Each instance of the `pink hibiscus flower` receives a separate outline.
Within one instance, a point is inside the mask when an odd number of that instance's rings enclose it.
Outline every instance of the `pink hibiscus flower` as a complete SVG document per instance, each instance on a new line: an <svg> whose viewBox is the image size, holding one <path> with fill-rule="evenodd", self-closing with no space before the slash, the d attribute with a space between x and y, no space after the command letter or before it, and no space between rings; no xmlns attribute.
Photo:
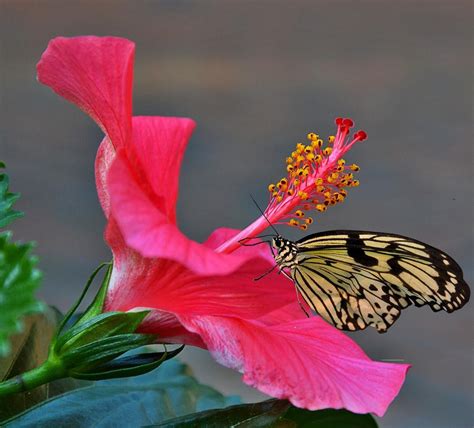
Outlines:
<svg viewBox="0 0 474 428"><path fill-rule="evenodd" d="M77 105L96 121L106 135L99 148L96 163L96 178L99 198L108 221L105 237L113 252L114 266L105 309L126 311L138 308L149 308L153 310L141 329L158 334L161 341L195 345L209 350L219 363L242 372L244 382L274 397L289 399L294 405L308 409L345 408L358 413L372 412L382 416L401 387L409 366L371 361L349 337L317 317L307 318L298 306L293 285L282 275L271 273L255 284L254 278L266 271L275 263L265 246L243 247L237 243L240 238L255 236L268 226L262 217L243 231L218 228L202 245L181 234L176 222L179 170L184 150L195 125L191 119L164 117L132 117L132 83L134 44L126 39L89 37L65 38L59 37L50 42L38 65L38 79L62 96ZM288 161L289 176L270 188L271 196L267 214L273 222L287 221L304 229L311 221L303 216L311 203L320 212L346 195L337 188L340 181L346 179L356 185L350 174L335 176L346 168L339 159L354 142L366 138L361 130L350 142L347 138L352 122L340 119L332 150L322 150L317 135L310 134L311 145L297 148ZM318 179L332 175L334 188L320 189ZM310 163L309 167L302 167L302 155Z"/></svg>

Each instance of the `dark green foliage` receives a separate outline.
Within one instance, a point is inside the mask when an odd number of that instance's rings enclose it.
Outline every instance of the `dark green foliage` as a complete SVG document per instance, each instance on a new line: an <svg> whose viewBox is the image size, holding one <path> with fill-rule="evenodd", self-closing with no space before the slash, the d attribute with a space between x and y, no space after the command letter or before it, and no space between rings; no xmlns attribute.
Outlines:
<svg viewBox="0 0 474 428"><path fill-rule="evenodd" d="M21 318L28 313L42 311L43 305L35 299L34 294L41 281L41 274L37 268L37 258L30 254L33 244L29 243L25 244L11 242L11 233L4 232L0 234L0 358L8 354L10 348L8 340L10 335L20 332L22 327ZM20 195L9 191L9 176L4 172L0 172L0 228L7 226L15 219L22 216L22 212L14 210L12 206ZM5 164L0 161L0 170L5 169Z"/></svg>
<svg viewBox="0 0 474 428"><path fill-rule="evenodd" d="M32 243L22 244L11 242L11 233L5 232L0 235L0 356L5 356L8 352L10 348L8 338L11 334L21 332L22 324L21 319L25 314L40 311L44 306L35 299L34 294L40 283L41 279L41 272L36 268L37 262L37 258L31 255Z"/></svg>
<svg viewBox="0 0 474 428"><path fill-rule="evenodd" d="M174 358L165 363L159 368L144 375L121 379L99 381L85 388L78 389L44 402L5 424L6 427L72 427L78 428L115 426L136 427L153 424L182 415L214 408L224 407L239 402L237 397L225 397L210 387L200 384L191 376L188 368Z"/></svg>
<svg viewBox="0 0 474 428"><path fill-rule="evenodd" d="M23 213L12 209L13 204L20 196L20 194L16 193L9 192L9 178L7 174L1 171L0 176L0 228L5 227L15 219L19 217L23 216ZM0 170L5 168L5 164L0 161Z"/></svg>

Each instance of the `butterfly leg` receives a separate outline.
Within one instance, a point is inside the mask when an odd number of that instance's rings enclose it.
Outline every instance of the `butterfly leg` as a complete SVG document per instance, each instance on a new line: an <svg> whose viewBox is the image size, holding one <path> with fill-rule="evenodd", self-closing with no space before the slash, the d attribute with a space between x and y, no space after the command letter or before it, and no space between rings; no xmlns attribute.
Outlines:
<svg viewBox="0 0 474 428"><path fill-rule="evenodd" d="M274 266L263 274L258 277L253 280L256 281L257 281L261 279L272 272L277 266L278 265L274 265Z"/></svg>

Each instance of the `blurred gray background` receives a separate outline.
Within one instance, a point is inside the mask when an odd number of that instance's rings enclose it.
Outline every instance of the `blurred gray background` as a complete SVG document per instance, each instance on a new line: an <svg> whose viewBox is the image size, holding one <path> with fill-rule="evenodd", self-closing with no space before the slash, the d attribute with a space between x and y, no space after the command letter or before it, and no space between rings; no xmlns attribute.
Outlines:
<svg viewBox="0 0 474 428"><path fill-rule="evenodd" d="M267 184L283 176L285 155L310 131L332 133L335 116L351 116L370 136L347 157L362 166L360 187L351 191L346 202L319 216L311 231L346 228L388 231L408 235L446 250L463 266L468 283L473 283L471 93L472 13L469 1L359 1L73 1L0 1L1 64L1 143L0 158L8 163L13 189L23 194L18 206L27 216L14 225L16 238L37 241L45 280L40 296L64 310L75 300L91 270L111 256L101 237L105 222L96 198L93 171L95 153L102 136L95 124L78 110L35 81L35 65L50 38L59 35L118 35L137 42L134 91L134 114L190 116L199 123L184 160L178 209L179 224L189 236L202 241L216 226L244 227L258 214L249 197L250 192L264 202ZM472 339L472 303L462 311L449 315L424 309L409 309L385 336L369 331L352 335L373 358L398 358L414 364L401 393L380 423L381 427L472 427ZM215 364L203 350L187 349L183 358L191 364L199 378L229 394L240 394L247 400L263 399L263 395L240 384L240 375ZM300 235L282 227L282 232L293 239Z"/></svg>

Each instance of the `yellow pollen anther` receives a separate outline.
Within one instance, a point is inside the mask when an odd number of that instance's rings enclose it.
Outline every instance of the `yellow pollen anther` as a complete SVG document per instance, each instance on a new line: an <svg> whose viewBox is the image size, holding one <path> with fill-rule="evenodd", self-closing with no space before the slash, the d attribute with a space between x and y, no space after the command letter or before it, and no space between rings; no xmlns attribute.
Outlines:
<svg viewBox="0 0 474 428"><path fill-rule="evenodd" d="M286 157L286 168L288 175L282 178L274 184L267 185L272 199L270 204L276 204L281 203L277 209L284 208L286 213L290 209L293 213L292 218L287 218L287 224L305 230L313 223L313 218L307 216L312 210L322 212L326 211L328 207L344 201L348 192L342 188L359 186L359 181L354 179L354 172L359 171L360 167L356 164L346 165L346 161L339 157L339 145L335 153L332 144L337 139L333 134L323 141L318 134L312 132L307 134L307 141L297 143L290 156ZM347 143L344 133L341 144ZM331 155L335 158L331 163Z"/></svg>
<svg viewBox="0 0 474 428"><path fill-rule="evenodd" d="M306 192L300 191L299 190L298 195L301 198L299 199L306 200L308 199L308 194Z"/></svg>

